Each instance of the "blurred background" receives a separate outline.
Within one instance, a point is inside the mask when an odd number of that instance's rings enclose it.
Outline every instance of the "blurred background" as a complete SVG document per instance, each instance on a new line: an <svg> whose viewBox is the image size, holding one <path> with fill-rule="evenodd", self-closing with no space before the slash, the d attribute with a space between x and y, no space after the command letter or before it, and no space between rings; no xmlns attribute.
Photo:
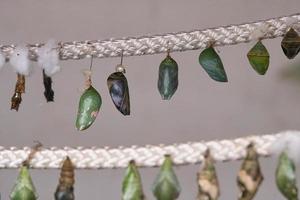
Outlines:
<svg viewBox="0 0 300 200"><path fill-rule="evenodd" d="M131 99L131 115L125 118L116 110L110 98L106 84L106 79L120 61L120 58L94 59L93 78L94 87L101 93L103 101L101 112L93 126L85 132L76 132L75 125L78 102L84 82L81 70L88 68L90 60L68 61L61 61L62 71L53 77L55 96L55 103L46 103L43 95L42 72L34 62L34 70L33 74L26 80L26 91L19 112L10 111L10 101L15 86L16 76L8 63L0 73L0 146L32 146L34 139L42 142L45 147L56 146L122 146L183 142L241 137L254 134L267 134L289 129L300 129L299 117L300 95L300 55L293 60L287 60L280 47L281 38L263 41L271 56L269 70L265 76L258 75L251 67L246 57L248 51L255 43L242 44L217 48L222 59L229 79L229 83L219 83L211 80L198 63L199 50L171 54L179 65L179 89L170 101L162 101L157 89L158 67L165 54L157 55L125 58L124 63L127 67L126 75L128 79ZM300 0L253 0L249 1L233 0L218 1L214 0L192 0L188 1L176 0L152 1L134 0L129 1L113 0L72 0L54 0L48 1L40 0L14 1L0 0L0 44L45 42L50 38L62 41L115 38L129 36L136 36L205 28L248 22L291 14L299 12ZM116 200L121 198L121 185L124 169L116 170L76 170L75 199L103 199ZM236 199L238 194L236 183L236 176L241 162L217 163L221 192L221 199ZM40 199L45 200L53 199L53 194L57 186L59 174L59 170L30 170ZM274 177L276 158L262 158L261 163L265 179L256 196L257 200L274 199L284 199L276 188ZM175 168L182 186L181 200L195 199L197 191L196 174L201 165L189 165ZM18 170L0 170L0 191L3 199L7 200L18 173ZM158 168L140 170L146 195L148 200L154 199L150 189Z"/></svg>

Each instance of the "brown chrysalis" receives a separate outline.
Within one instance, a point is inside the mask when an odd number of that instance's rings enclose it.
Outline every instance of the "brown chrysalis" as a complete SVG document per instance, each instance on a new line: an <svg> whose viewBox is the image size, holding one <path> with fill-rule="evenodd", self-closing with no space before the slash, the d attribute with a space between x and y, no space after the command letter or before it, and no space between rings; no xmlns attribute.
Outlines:
<svg viewBox="0 0 300 200"><path fill-rule="evenodd" d="M15 88L15 90L14 94L11 99L11 110L13 109L17 111L18 111L20 103L21 103L22 99L21 95L23 94L21 93L25 93L25 76L20 74L17 74L17 80Z"/></svg>

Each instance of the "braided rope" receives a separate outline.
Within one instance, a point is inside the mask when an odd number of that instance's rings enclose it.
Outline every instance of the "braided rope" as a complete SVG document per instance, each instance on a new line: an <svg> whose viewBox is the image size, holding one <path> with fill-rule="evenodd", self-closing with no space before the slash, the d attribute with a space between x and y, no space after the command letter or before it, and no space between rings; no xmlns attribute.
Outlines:
<svg viewBox="0 0 300 200"><path fill-rule="evenodd" d="M121 168L125 168L130 160L135 160L138 166L143 167L155 167L161 165L166 154L170 154L172 157L175 165L192 164L198 163L202 161L204 152L209 148L213 157L217 161L225 161L238 160L245 157L247 145L251 142L255 144L258 153L262 156L268 156L271 154L268 149L273 142L279 137L290 132L290 130L276 134L258 136L252 136L230 140L226 140L203 142L193 142L170 145L161 145L155 146L149 145L142 147L134 146L126 148L125 147L111 148L107 147L101 148L94 147L90 148L77 147L77 148L66 147L62 148L53 147L49 148L45 148L35 154L34 158L31 161L32 168L60 168L62 162L67 155L71 158L76 168L81 169ZM8 148L0 147L0 168L18 168L27 157L31 150L31 147L25 147L21 149L14 147ZM293 131L293 133L300 134L300 131Z"/></svg>
<svg viewBox="0 0 300 200"><path fill-rule="evenodd" d="M120 56L122 51L123 51L124 56L132 56L152 54L164 53L170 50L170 52L177 51L195 50L205 48L213 42L215 46L235 45L234 44L250 42L252 40L251 35L257 28L264 26L269 27L262 39L280 37L284 35L292 22L295 24L300 24L300 13L288 16L275 18L257 22L226 26L201 30L195 30L186 32L170 33L160 35L124 38L120 39L96 40L83 41L63 42L59 42L59 51L60 59L64 60L71 59L80 59L92 56L100 58L109 57L115 57ZM37 49L44 44L31 44L33 45L28 45L30 52L29 56L31 60L37 60ZM1 51L8 57L12 54L15 48L15 45L0 45Z"/></svg>

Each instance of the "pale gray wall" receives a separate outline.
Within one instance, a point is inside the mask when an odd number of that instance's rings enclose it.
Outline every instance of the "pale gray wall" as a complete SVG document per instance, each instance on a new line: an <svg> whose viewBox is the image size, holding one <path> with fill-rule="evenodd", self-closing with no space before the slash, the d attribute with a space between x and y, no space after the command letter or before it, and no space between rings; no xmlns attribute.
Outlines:
<svg viewBox="0 0 300 200"><path fill-rule="evenodd" d="M229 83L225 84L215 82L209 79L197 62L199 51L192 51L172 54L178 63L180 70L180 83L177 93L169 103L161 100L156 86L158 66L165 55L160 55L125 58L130 89L132 112L131 117L123 117L116 111L107 92L106 79L119 62L118 58L95 60L93 77L94 85L101 93L103 100L102 110L94 126L84 133L77 132L73 126L80 92L77 90L83 86L83 78L80 71L89 65L89 60L71 61L60 62L64 70L54 77L55 103L45 104L41 79L41 71L34 65L36 70L27 80L25 93L19 113L9 110L16 76L8 66L0 72L0 145L9 146L17 146L32 145L32 140L39 140L46 146L62 146L66 145L99 146L137 145L193 141L240 137L252 134L264 134L287 129L300 129L299 118L300 94L300 76L289 76L299 66L300 56L292 61L286 59L280 48L280 38L264 41L271 55L270 67L266 76L259 76L252 69L248 63L245 55L253 44L243 44L218 48L229 77ZM130 1L54 0L49 1L37 0L0 0L0 43L39 42L52 38L65 41L92 39L105 39L112 37L134 36L212 27L234 23L241 23L299 12L300 4L299 0L221 0L195 0L191 1L173 0ZM76 170L76 198L81 200L86 199L102 199L115 200L120 199L121 182L124 170ZM217 163L222 193L221 199L236 199L237 193L235 179L240 162ZM53 199L53 192L57 184L59 170L31 170L41 200ZM255 199L283 199L277 190L274 181L275 159L261 159L265 180ZM195 199L196 191L195 174L200 166L185 166L176 168L183 189L180 199L185 200ZM7 199L17 175L17 170L0 170L0 189L3 199ZM141 172L147 197L153 199L149 188L158 169L142 169Z"/></svg>

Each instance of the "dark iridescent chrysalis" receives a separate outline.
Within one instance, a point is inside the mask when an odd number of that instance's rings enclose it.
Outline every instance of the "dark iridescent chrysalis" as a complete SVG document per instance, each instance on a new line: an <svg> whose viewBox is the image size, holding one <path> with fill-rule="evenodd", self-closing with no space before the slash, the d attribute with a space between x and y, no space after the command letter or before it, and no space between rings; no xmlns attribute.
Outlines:
<svg viewBox="0 0 300 200"><path fill-rule="evenodd" d="M92 125L96 118L100 109L102 103L102 99L100 95L97 91L91 84L91 72L89 71L85 71L86 79L87 77L86 84L86 88L82 95L81 95L79 103L77 116L76 123L76 129L82 131L88 128Z"/></svg>
<svg viewBox="0 0 300 200"><path fill-rule="evenodd" d="M299 53L300 49L300 37L296 31L292 28L291 27L284 37L281 43L281 46L284 53L287 57L287 58L292 59Z"/></svg>
<svg viewBox="0 0 300 200"><path fill-rule="evenodd" d="M43 79L44 89L45 87L44 95L48 103L49 102L53 102L54 100L54 92L52 88L52 79L49 75L48 77L45 73L45 70L43 70Z"/></svg>
<svg viewBox="0 0 300 200"><path fill-rule="evenodd" d="M130 115L130 103L129 92L128 83L126 78L124 74L125 73L125 69L122 65L118 65L117 68L117 72L112 73L109 77L108 76L107 83L108 87L111 98L116 108L124 115Z"/></svg>
<svg viewBox="0 0 300 200"><path fill-rule="evenodd" d="M62 167L58 186L55 193L55 200L73 200L75 199L74 194L74 189L73 187L75 182L74 173L74 167L69 157L67 157L64 162Z"/></svg>
<svg viewBox="0 0 300 200"><path fill-rule="evenodd" d="M210 46L201 52L199 56L199 62L204 69L213 80L221 82L228 82L227 75L226 73L221 59L215 50L212 46Z"/></svg>
<svg viewBox="0 0 300 200"><path fill-rule="evenodd" d="M210 152L208 149L205 153L204 158L205 158L204 162L203 167L201 170L197 175L198 189L198 193L197 200L217 200L220 195L220 191L219 184L213 158L211 157Z"/></svg>
<svg viewBox="0 0 300 200"><path fill-rule="evenodd" d="M20 74L17 74L17 80L15 88L15 90L14 94L11 99L11 110L13 109L17 111L18 111L19 107L19 106L21 103L22 99L21 95L23 94L21 93L25 93L25 76Z"/></svg>
<svg viewBox="0 0 300 200"><path fill-rule="evenodd" d="M143 191L141 178L137 167L134 161L130 161L126 171L125 176L122 183L122 200L143 200L145 199Z"/></svg>
<svg viewBox="0 0 300 200"><path fill-rule="evenodd" d="M163 100L170 100L173 95L176 91L178 86L178 66L176 62L168 53L167 57L160 63L159 70L158 89L160 93Z"/></svg>
<svg viewBox="0 0 300 200"><path fill-rule="evenodd" d="M263 180L263 177L261 172L258 158L260 157L258 155L253 144L251 143L247 148L247 154L244 161L243 162L240 170L238 174L237 181L240 191L240 193L239 200L249 200L253 199L259 187Z"/></svg>
<svg viewBox="0 0 300 200"><path fill-rule="evenodd" d="M179 197L181 190L181 188L179 182L175 173L172 166L173 166L172 159L170 155L166 155L163 163L160 169L160 171L155 180L153 184L152 191L157 200L175 200Z"/></svg>
<svg viewBox="0 0 300 200"><path fill-rule="evenodd" d="M248 52L247 56L250 63L253 68L258 74L263 75L265 74L268 69L269 65L269 54L266 48L260 40L259 40L252 49Z"/></svg>

